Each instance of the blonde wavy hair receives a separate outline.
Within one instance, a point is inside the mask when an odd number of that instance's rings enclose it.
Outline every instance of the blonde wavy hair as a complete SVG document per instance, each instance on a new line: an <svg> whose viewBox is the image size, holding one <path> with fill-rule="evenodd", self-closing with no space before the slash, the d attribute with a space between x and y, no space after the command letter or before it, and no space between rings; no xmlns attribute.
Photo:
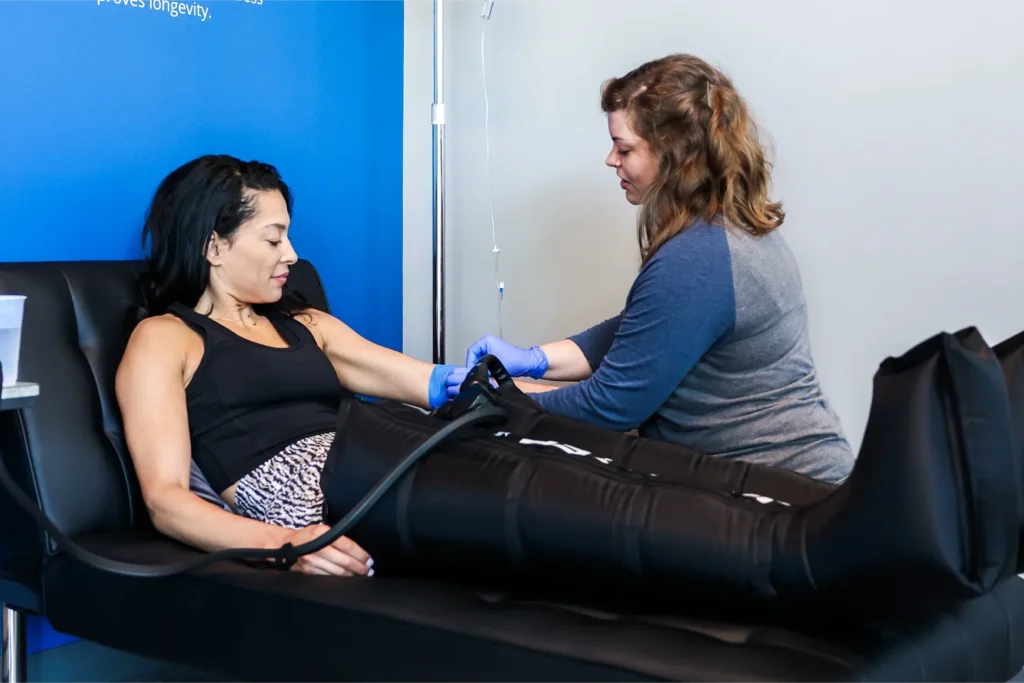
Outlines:
<svg viewBox="0 0 1024 683"><path fill-rule="evenodd" d="M712 223L721 215L731 224L760 236L778 228L785 220L781 202L769 200L771 165L759 140L757 128L747 106L727 76L693 55L676 54L645 63L623 76L608 81L602 86L601 105L605 114L624 109L633 132L646 141L659 163L657 176L641 201L637 227L641 256L645 263L665 242L701 219Z"/></svg>

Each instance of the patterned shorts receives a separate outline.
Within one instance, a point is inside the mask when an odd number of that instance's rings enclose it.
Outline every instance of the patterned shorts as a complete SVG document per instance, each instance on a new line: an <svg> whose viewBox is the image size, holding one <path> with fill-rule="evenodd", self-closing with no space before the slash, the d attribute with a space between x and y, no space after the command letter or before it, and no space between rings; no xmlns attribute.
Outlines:
<svg viewBox="0 0 1024 683"><path fill-rule="evenodd" d="M335 437L334 431L303 439L290 445L240 480L235 493L235 508L237 513L256 520L291 528L301 528L314 524L322 523L324 498L320 485L320 478L327 456Z"/></svg>

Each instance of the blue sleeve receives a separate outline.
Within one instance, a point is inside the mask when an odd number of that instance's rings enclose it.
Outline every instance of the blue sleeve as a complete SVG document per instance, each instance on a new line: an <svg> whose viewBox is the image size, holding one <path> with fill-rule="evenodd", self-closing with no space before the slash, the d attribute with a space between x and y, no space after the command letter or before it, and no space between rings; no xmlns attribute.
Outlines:
<svg viewBox="0 0 1024 683"><path fill-rule="evenodd" d="M586 358L592 371L596 370L610 349L621 322L622 315L620 314L573 336L569 337L581 350Z"/></svg>
<svg viewBox="0 0 1024 683"><path fill-rule="evenodd" d="M641 270L631 290L616 333L603 361L591 377L582 382L530 395L547 410L611 429L625 431L639 426L659 408L702 356L734 328L735 320L735 297L727 237L724 228L699 224L667 242Z"/></svg>

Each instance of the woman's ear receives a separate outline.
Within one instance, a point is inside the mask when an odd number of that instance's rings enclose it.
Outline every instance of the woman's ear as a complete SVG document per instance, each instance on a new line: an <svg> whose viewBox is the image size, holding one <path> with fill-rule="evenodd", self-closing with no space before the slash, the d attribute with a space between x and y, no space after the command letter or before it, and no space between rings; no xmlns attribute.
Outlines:
<svg viewBox="0 0 1024 683"><path fill-rule="evenodd" d="M220 265L221 261L221 241L219 236L215 232L211 234L206 246L205 255L207 260L212 267Z"/></svg>

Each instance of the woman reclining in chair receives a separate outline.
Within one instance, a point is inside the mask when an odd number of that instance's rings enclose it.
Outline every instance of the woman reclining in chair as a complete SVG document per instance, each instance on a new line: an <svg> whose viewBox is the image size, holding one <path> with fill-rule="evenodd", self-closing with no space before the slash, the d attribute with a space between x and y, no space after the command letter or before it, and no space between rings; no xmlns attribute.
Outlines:
<svg viewBox="0 0 1024 683"><path fill-rule="evenodd" d="M156 192L142 233L150 241L149 272L146 278L148 315L133 331L117 374L116 389L128 445L147 508L158 531L187 544L210 551L234 547L274 548L308 541L324 533L320 473L332 442L341 398L348 391L432 408L446 401L444 381L453 368L428 364L367 341L334 316L309 308L285 287L290 267L298 259L289 239L291 194L274 167L224 156L205 156L172 171ZM319 552L301 558L294 569L314 574L365 575L371 572L372 560L352 539L343 538ZM193 461L227 506L212 506L189 489Z"/></svg>

